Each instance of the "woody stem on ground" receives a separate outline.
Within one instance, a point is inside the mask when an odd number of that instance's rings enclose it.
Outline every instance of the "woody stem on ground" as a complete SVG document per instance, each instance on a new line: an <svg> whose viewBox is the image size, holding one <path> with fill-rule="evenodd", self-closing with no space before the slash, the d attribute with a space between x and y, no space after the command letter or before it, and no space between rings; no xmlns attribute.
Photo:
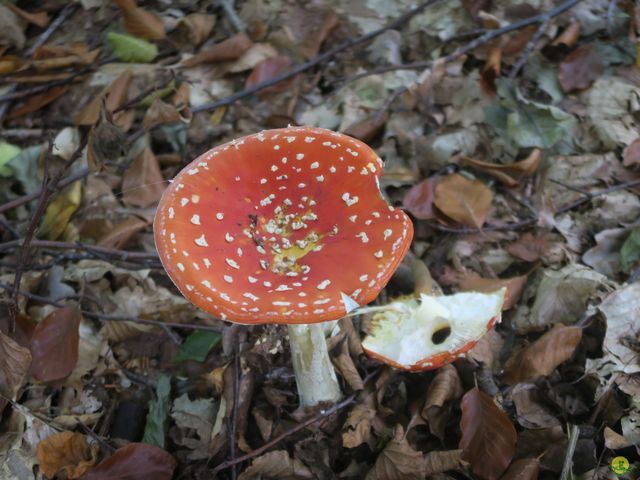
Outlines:
<svg viewBox="0 0 640 480"><path fill-rule="evenodd" d="M292 324L288 325L292 360L301 406L312 406L324 402L336 402L340 400L342 395L334 368L330 360L323 326L319 323L313 324Z"/></svg>

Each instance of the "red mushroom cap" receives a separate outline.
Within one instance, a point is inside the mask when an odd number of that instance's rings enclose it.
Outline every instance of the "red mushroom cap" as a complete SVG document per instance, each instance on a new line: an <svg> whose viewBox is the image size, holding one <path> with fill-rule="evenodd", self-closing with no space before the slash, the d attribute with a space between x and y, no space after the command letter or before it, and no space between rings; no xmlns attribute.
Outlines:
<svg viewBox="0 0 640 480"><path fill-rule="evenodd" d="M404 213L389 206L381 195L378 182L383 166L381 159L365 144L348 136L319 128L289 127L250 135L217 147L200 156L178 174L160 200L154 223L155 242L162 262L170 277L185 297L204 310L218 317L241 323L313 323L340 318L353 308L353 303L365 304L376 298L399 264L410 244L413 233L412 223Z"/></svg>
<svg viewBox="0 0 640 480"><path fill-rule="evenodd" d="M364 339L362 345L366 354L398 369L412 371L424 371L438 368L456 360L472 348L482 336L500 321L506 288L490 293L466 292L445 296L432 296L422 294L419 299L413 298L399 300L382 307L373 307L380 312L374 315L369 335Z"/></svg>

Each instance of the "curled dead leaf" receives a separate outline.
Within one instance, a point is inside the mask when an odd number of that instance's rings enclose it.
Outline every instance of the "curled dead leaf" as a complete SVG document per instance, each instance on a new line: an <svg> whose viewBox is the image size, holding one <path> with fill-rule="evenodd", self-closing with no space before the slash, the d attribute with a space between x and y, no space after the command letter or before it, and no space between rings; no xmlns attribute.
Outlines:
<svg viewBox="0 0 640 480"><path fill-rule="evenodd" d="M343 428L342 439L344 448L354 448L366 442L370 446L374 443L371 434L371 430L372 422L377 413L369 401L365 403L357 404L350 412Z"/></svg>
<svg viewBox="0 0 640 480"><path fill-rule="evenodd" d="M539 167L542 156L541 150L536 148L531 151L527 158L508 164L496 164L482 161L467 157L460 157L460 165L469 166L488 174L494 177L504 184L509 187L517 187L523 178L533 175Z"/></svg>
<svg viewBox="0 0 640 480"><path fill-rule="evenodd" d="M177 24L175 30L181 39L195 46L198 46L208 39L215 25L216 21L215 15L199 13L191 13L180 19Z"/></svg>
<svg viewBox="0 0 640 480"><path fill-rule="evenodd" d="M31 355L29 349L21 346L11 338L0 331L0 395L14 401L17 394L23 385L27 375L31 361ZM0 413L3 411L0 407Z"/></svg>
<svg viewBox="0 0 640 480"><path fill-rule="evenodd" d="M505 382L511 385L535 376L547 376L561 364L570 358L575 351L582 337L582 328L573 326L556 325L532 344L518 352L510 358L505 367Z"/></svg>
<svg viewBox="0 0 640 480"><path fill-rule="evenodd" d="M210 47L205 48L193 56L182 62L182 65L187 68L196 66L205 63L213 63L225 61L229 61L237 59L250 48L253 43L249 37L244 33L239 33L231 37Z"/></svg>
<svg viewBox="0 0 640 480"><path fill-rule="evenodd" d="M137 6L135 0L115 0L115 2L121 10L123 23L127 31L133 35L150 40L160 40L165 38L166 34L164 25L161 19L156 15Z"/></svg>
<svg viewBox="0 0 640 480"><path fill-rule="evenodd" d="M379 454L373 467L367 474L366 480L424 480L426 472L426 467L422 453L415 450L410 446L406 438L402 427L399 425L395 427L394 437L385 447L383 451Z"/></svg>
<svg viewBox="0 0 640 480"><path fill-rule="evenodd" d="M74 432L67 431L52 435L39 443L36 452L42 473L50 479L64 472L67 479L77 479L83 476L87 470L93 466L96 462L97 450L97 446L90 446L87 442L85 435Z"/></svg>

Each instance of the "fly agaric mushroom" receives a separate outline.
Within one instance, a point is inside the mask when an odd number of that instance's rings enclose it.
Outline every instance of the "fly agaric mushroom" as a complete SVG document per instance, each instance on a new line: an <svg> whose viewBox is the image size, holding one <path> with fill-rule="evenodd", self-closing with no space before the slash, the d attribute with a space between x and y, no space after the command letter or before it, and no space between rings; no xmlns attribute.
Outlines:
<svg viewBox="0 0 640 480"><path fill-rule="evenodd" d="M364 351L370 356L399 369L411 371L422 371L435 369L452 362L462 356L476 344L478 340L500 320L506 288L491 293L467 292L441 296L421 294L419 298L413 297L401 299L384 306L365 309L376 312L373 317L370 332L362 344Z"/></svg>
<svg viewBox="0 0 640 480"><path fill-rule="evenodd" d="M383 168L382 160L366 144L345 135L319 128L289 127L246 136L215 148L197 158L176 176L159 203L154 223L155 242L162 262L169 276L183 295L200 308L222 319L244 324L267 323L288 323L294 371L302 405L339 400L341 393L328 354L323 328L317 323L338 319L358 306L372 301L389 280L409 247L413 232L412 223L404 213L389 206L381 195L378 180Z"/></svg>

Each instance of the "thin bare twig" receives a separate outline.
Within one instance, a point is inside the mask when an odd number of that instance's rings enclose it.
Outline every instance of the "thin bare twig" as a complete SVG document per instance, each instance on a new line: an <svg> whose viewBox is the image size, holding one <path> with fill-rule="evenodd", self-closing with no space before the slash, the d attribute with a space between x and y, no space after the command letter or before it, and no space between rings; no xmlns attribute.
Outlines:
<svg viewBox="0 0 640 480"><path fill-rule="evenodd" d="M522 68L523 68L534 49L546 31L550 23L551 18L548 18L541 22L538 28L521 53L516 62L512 67L509 73L508 78L513 81Z"/></svg>
<svg viewBox="0 0 640 480"><path fill-rule="evenodd" d="M81 250L93 253L99 253L105 256L117 258L124 261L141 260L158 260L158 255L154 252L145 252L120 250L112 248L94 245L80 243L64 242L48 240L32 240L31 246L39 248L48 248L72 250ZM13 249L23 244L25 240L14 240L0 244L0 251L4 251Z"/></svg>
<svg viewBox="0 0 640 480"><path fill-rule="evenodd" d="M231 460L222 463L215 467L211 473L213 475L236 464L249 460L263 453L276 445L284 439L326 418L345 407L349 405L355 401L356 395L353 394L342 401L312 417L307 420L284 432L262 446L246 454Z"/></svg>
<svg viewBox="0 0 640 480"><path fill-rule="evenodd" d="M36 199L42 194L42 188L35 191L30 194L24 195L6 203L0 206L0 213L7 211L27 203ZM58 188L62 189L74 182L85 177L89 174L89 170L83 167L74 173L63 179L58 183Z"/></svg>
<svg viewBox="0 0 640 480"><path fill-rule="evenodd" d="M12 334L15 330L15 323L18 307L18 295L23 271L23 267L27 259L32 241L41 219L45 212L50 199L57 191L59 185L64 176L75 161L79 158L87 143L87 136L85 135L80 142L76 150L62 168L51 178L49 174L49 161L52 155L53 141L49 141L49 146L45 155L45 165L41 193L33 215L25 233L24 239L20 247L14 281L12 300L9 309L9 330Z"/></svg>
<svg viewBox="0 0 640 480"><path fill-rule="evenodd" d="M422 11L440 0L429 0L422 3L415 8L401 15L383 27L369 33L354 38L340 44L333 48L290 70L267 81L261 82L247 89L225 98L201 105L193 109L193 113L215 109L222 106L227 106L241 99L245 98L280 82L291 78L311 68L327 61L344 51L368 42L376 37L389 30L399 28L407 24L409 20Z"/></svg>
<svg viewBox="0 0 640 480"><path fill-rule="evenodd" d="M77 7L79 5L74 2L70 2L61 10L59 14L50 24L46 30L41 33L34 43L26 52L26 56L31 56L35 51L38 48L46 42L51 36L62 24L66 19L70 17ZM10 105L10 101L3 102L0 102L0 123L2 123ZM12 84L5 96L13 93L17 88L17 84Z"/></svg>
<svg viewBox="0 0 640 480"><path fill-rule="evenodd" d="M344 83L349 83L367 76L399 70L409 70L430 68L437 62L449 63L459 58L478 47L487 43L494 39L506 34L526 27L530 25L546 22L555 17L569 10L584 0L568 0L560 5L546 12L518 21L512 23L498 29L490 30L470 42L459 48L451 54L437 60L428 60L413 62L405 64L392 65L371 70L367 72L346 79Z"/></svg>
<svg viewBox="0 0 640 480"><path fill-rule="evenodd" d="M235 30L238 32L245 32L247 29L245 22L239 17L235 10L235 0L216 0L215 4L216 2L222 9Z"/></svg>
<svg viewBox="0 0 640 480"><path fill-rule="evenodd" d="M170 327L171 328L183 328L189 330L195 330L210 331L220 333L225 328L207 325L159 321L161 320L143 319L138 317L108 314L82 309L80 311L84 316L98 320L104 321L127 322L152 325L162 328ZM60 308L65 306L62 302L39 295L24 291L19 291L19 295L39 303L50 305ZM14 287L11 285L0 283L0 289L11 291ZM64 298L78 298L74 296Z"/></svg>

